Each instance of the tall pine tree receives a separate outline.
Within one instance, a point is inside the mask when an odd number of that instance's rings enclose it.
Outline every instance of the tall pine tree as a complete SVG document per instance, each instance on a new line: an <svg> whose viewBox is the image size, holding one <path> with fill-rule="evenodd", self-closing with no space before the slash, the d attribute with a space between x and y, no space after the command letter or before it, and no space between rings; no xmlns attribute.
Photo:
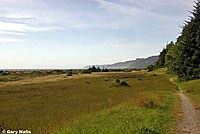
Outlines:
<svg viewBox="0 0 200 134"><path fill-rule="evenodd" d="M166 65L166 58L165 58L167 53L170 49L170 48L174 46L174 42L170 42L172 43L167 44L166 48L163 49L162 52L160 52L159 58L155 64L156 67L159 68L167 66Z"/></svg>
<svg viewBox="0 0 200 134"><path fill-rule="evenodd" d="M193 16L191 16L189 21L187 22L186 22L185 26L184 26L180 37L178 38L173 51L174 51L171 59L173 60L171 64L169 64L170 71L174 73L178 74L180 80L187 80L191 79L200 78L200 0L197 0L197 1L192 12ZM168 56L171 54L167 54Z"/></svg>

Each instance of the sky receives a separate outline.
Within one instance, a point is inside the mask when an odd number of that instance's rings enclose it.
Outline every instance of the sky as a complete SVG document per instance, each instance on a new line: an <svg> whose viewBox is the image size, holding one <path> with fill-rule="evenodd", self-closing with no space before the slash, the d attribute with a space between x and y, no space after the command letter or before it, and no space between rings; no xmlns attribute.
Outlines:
<svg viewBox="0 0 200 134"><path fill-rule="evenodd" d="M81 68L87 65L115 63L115 62L131 60L138 58L146 57L154 55L158 55L168 42L175 41L181 32L181 28L184 24L184 20L188 20L188 16L192 15L188 12L193 10L193 0L106 0L0 0L0 69L58 69Z"/></svg>

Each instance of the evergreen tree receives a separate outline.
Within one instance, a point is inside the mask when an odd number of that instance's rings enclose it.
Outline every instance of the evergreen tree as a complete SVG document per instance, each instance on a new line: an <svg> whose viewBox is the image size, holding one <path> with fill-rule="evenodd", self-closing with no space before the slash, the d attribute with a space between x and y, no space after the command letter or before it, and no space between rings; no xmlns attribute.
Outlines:
<svg viewBox="0 0 200 134"><path fill-rule="evenodd" d="M190 17L190 20L186 22L185 26L183 28L181 35L177 40L172 53L172 50L168 53L166 58L164 58L168 60L168 70L170 67L170 71L173 73L178 74L180 80L187 80L196 78L200 78L200 0L197 0L196 4L192 13L193 15L194 16ZM169 61L173 63L169 64Z"/></svg>
<svg viewBox="0 0 200 134"><path fill-rule="evenodd" d="M159 58L155 65L156 67L160 68L161 67L165 67L166 65L166 58L165 58L167 53L170 49L170 48L174 46L174 43L172 42L168 44L167 44L166 48L163 49L162 52L160 52Z"/></svg>
<svg viewBox="0 0 200 134"><path fill-rule="evenodd" d="M168 50L166 55L165 58L165 66L167 66L168 70L169 73L173 73L174 67L173 69L174 60L175 62L174 51L174 44L173 46L168 49L170 50Z"/></svg>
<svg viewBox="0 0 200 134"><path fill-rule="evenodd" d="M163 52L160 52L159 59L156 61L155 66L159 68L164 67L165 63L165 56L167 52L165 48L161 51Z"/></svg>

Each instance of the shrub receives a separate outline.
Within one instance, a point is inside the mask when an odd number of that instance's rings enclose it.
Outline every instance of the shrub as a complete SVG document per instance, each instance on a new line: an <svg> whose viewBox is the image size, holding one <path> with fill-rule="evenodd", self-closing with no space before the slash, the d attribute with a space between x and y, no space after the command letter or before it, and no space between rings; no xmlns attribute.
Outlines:
<svg viewBox="0 0 200 134"><path fill-rule="evenodd" d="M3 76L10 75L10 73L8 72L4 72L0 74Z"/></svg>
<svg viewBox="0 0 200 134"><path fill-rule="evenodd" d="M129 86L127 82L123 80L123 81L118 80L120 79L116 79L113 84L115 87L125 86Z"/></svg>
<svg viewBox="0 0 200 134"><path fill-rule="evenodd" d="M72 76L72 72L67 72L67 76Z"/></svg>
<svg viewBox="0 0 200 134"><path fill-rule="evenodd" d="M91 74L91 71L89 70L83 70L79 73L84 74Z"/></svg>
<svg viewBox="0 0 200 134"><path fill-rule="evenodd" d="M153 108L154 106L154 102L151 100L147 100L149 101L145 101L144 104L146 108Z"/></svg>
<svg viewBox="0 0 200 134"><path fill-rule="evenodd" d="M129 86L127 82L123 80L123 81L120 82L120 85L123 86Z"/></svg>
<svg viewBox="0 0 200 134"><path fill-rule="evenodd" d="M115 83L119 83L118 84L121 82L119 81L121 80L117 79L116 78Z"/></svg>
<svg viewBox="0 0 200 134"><path fill-rule="evenodd" d="M115 79L113 83L113 86L116 87L120 87L120 80L119 79Z"/></svg>
<svg viewBox="0 0 200 134"><path fill-rule="evenodd" d="M148 70L148 72L155 70L154 69L154 65L151 64L149 65L144 69Z"/></svg>

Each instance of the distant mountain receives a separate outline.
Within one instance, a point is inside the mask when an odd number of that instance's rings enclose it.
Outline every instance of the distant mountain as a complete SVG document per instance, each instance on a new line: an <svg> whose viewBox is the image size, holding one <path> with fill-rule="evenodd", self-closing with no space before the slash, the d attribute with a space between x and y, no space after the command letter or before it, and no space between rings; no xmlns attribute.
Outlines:
<svg viewBox="0 0 200 134"><path fill-rule="evenodd" d="M98 65L94 65L96 67L104 68L113 69L121 69L132 68L143 69L147 66L151 64L155 64L159 57L160 56L150 56L152 57L144 58L137 58L136 60L132 60L123 62L120 62L112 64ZM85 66L84 69L88 69L88 68L93 66L93 65L88 65L90 66Z"/></svg>

